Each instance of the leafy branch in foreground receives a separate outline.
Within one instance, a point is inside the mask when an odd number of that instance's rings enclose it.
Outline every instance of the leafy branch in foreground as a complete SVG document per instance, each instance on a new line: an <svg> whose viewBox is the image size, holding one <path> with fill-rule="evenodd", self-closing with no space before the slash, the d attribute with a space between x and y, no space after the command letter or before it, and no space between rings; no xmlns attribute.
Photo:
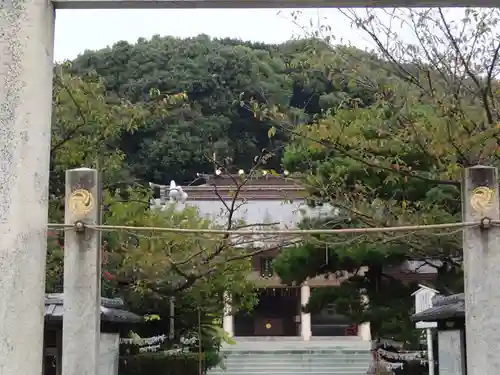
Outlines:
<svg viewBox="0 0 500 375"><path fill-rule="evenodd" d="M442 9L397 9L388 13L384 10L368 10L364 17L359 10L342 11L355 25L375 42L376 51L366 52L343 46L330 46L335 56L324 55L324 63L330 70L331 84L335 87L351 87L350 95L344 98L333 107L326 107L315 117L298 125L289 123L286 111L270 106L256 108L261 114L275 119L276 130L290 133L294 141L287 147L283 161L285 168L301 173L298 178L308 188L310 204L330 207L332 220L328 223L314 222L315 227L338 225L353 226L384 226L452 222L461 221L460 180L461 169L480 163L498 167L499 149L500 96L497 64L500 45L497 27L500 17L497 9L464 9L461 21L451 20ZM361 239L351 245L330 247L309 241L304 246L282 254L276 262L276 267L283 278L309 277L339 270L350 270L356 274L327 296L318 296L315 306L337 303L343 312L359 321L371 320L374 337L388 335L409 339L414 336L408 317L411 313L411 283L398 281L388 270L399 270L400 277L406 260L414 281L418 280L420 266L430 267L436 271L433 284L444 292L457 292L463 288L461 267L462 255L460 232L438 236L428 233L411 233L396 239L384 236ZM415 38L409 42L400 38L407 33L389 27L397 24L409 30ZM360 294L368 294L370 302L368 310L359 310ZM356 271L363 268L367 271L362 274ZM398 332L396 321L401 325Z"/></svg>

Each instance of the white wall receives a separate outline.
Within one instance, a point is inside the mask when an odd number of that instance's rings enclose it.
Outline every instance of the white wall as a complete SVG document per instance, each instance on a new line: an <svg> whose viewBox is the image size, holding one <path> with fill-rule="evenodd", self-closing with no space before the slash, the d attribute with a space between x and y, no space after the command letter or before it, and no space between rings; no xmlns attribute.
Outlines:
<svg viewBox="0 0 500 375"><path fill-rule="evenodd" d="M252 200L246 202L236 210L234 217L237 220L243 219L247 224L266 223L272 223L277 222L279 228L296 228L298 223L305 217L318 216L328 216L332 214L332 209L328 206L321 207L312 209L308 207L303 200L296 200L292 202L285 202L277 200ZM199 209L201 214L214 220L222 224L226 222L227 215L227 211L222 202L214 200L208 201L200 201L189 201L184 205L177 202L177 206L181 211L185 205L195 206ZM160 206L160 199L155 199L155 206Z"/></svg>

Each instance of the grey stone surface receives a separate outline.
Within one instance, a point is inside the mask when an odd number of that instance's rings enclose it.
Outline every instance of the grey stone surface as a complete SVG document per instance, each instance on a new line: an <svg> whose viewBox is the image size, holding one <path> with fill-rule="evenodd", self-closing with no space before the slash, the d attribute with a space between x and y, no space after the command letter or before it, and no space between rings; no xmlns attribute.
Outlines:
<svg viewBox="0 0 500 375"><path fill-rule="evenodd" d="M459 330L447 330L438 332L438 357L439 375L461 375L465 374L464 341L463 331Z"/></svg>
<svg viewBox="0 0 500 375"><path fill-rule="evenodd" d="M98 368L100 329L100 315L101 303L100 299L101 275L101 252L100 231L87 229L82 233L72 230L65 230L64 275L64 303L62 375L96 375ZM100 220L100 197L101 191L97 170L83 168L66 171L66 196L65 223L73 224L77 221L81 221L87 224L98 224ZM85 213L78 213L72 209L71 194L79 189L83 189L91 193L94 198L86 201L89 212Z"/></svg>
<svg viewBox="0 0 500 375"><path fill-rule="evenodd" d="M299 337L260 337L248 338L236 337L236 345L231 345L223 348L226 369L216 368L209 370L208 375L267 375L271 374L290 375L366 375L372 362L371 348L370 344L356 337L323 337L319 341L313 336L310 341L304 341Z"/></svg>
<svg viewBox="0 0 500 375"><path fill-rule="evenodd" d="M464 229L463 233L465 300L465 307L467 350L467 375L497 375L500 368L500 356L498 352L500 341L500 290L497 277L500 273L500 227L493 226L489 229L482 229L478 227ZM486 216L497 221L500 217L498 186L498 178L496 168L478 166L466 169L463 186L463 221L479 221ZM491 205L481 212L474 209L470 200L473 189L480 186L486 186L493 190L494 200Z"/></svg>
<svg viewBox="0 0 500 375"><path fill-rule="evenodd" d="M45 0L1 0L0 5L0 294L2 298L0 305L0 375L40 375L42 366L43 311L46 247L49 161L53 51L54 13L52 6Z"/></svg>
<svg viewBox="0 0 500 375"><path fill-rule="evenodd" d="M321 352L326 350L327 352L334 351L338 351L361 352L363 353L371 351L371 343L363 340L357 336L349 337L317 337L313 336L310 341L304 341L300 336L292 337L286 337L272 336L270 337L237 337L233 338L237 344L233 345L225 345L223 349L226 352L236 351L239 352L291 352L296 351Z"/></svg>
<svg viewBox="0 0 500 375"><path fill-rule="evenodd" d="M100 351L98 375L118 375L119 355L119 343L120 337L118 333L101 333L100 340Z"/></svg>

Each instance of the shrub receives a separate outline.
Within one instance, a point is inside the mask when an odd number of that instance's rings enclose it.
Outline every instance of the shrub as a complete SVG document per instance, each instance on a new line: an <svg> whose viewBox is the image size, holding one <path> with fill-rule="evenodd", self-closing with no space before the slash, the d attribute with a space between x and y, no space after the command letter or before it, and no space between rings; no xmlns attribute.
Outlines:
<svg viewBox="0 0 500 375"><path fill-rule="evenodd" d="M152 353L143 353L127 356L120 357L119 375L199 375L199 366L198 355L195 353L182 353L174 354L162 352L156 352ZM204 368L203 362L201 367Z"/></svg>

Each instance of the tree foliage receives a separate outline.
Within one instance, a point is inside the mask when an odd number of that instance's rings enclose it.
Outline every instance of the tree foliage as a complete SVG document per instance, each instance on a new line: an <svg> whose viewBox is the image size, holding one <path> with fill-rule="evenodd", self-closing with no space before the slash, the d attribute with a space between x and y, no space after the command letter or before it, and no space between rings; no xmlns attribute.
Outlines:
<svg viewBox="0 0 500 375"><path fill-rule="evenodd" d="M94 70L105 79L107 91L119 97L124 97L134 102L149 102L151 89L164 93L186 92L190 100L183 106L165 115L149 117L142 128L133 136L122 138L121 145L133 174L145 180L149 179L159 183L173 179L181 183L190 182L195 174L213 172L213 166L203 155L215 153L219 161L230 160L229 164L248 170L252 166L254 156L260 154L263 148L269 148L269 140L266 136L269 121L261 121L253 117L252 113L232 103L243 93L242 97L251 97L262 102L266 101L287 105L290 96L291 86L285 71L285 64L275 46L239 42L232 40L213 40L202 34L195 38L182 39L156 36L149 41L141 39L134 45L121 41L111 48L95 52L87 51L73 62L73 71L79 74ZM279 167L278 157L274 166Z"/></svg>
<svg viewBox="0 0 500 375"><path fill-rule="evenodd" d="M49 217L51 222L62 222L64 214L65 171L72 168L89 167L99 168L105 177L106 188L120 182L126 185L133 185L133 178L123 172L123 152L116 146L116 142L125 133L133 133L140 125L149 112L142 104L134 105L125 100L119 99L109 100L104 87L102 78L93 73L77 77L67 72L69 63L55 67L53 95L53 121L52 125L50 185ZM61 291L62 283L63 233L51 232L48 240L47 281L48 291Z"/></svg>
<svg viewBox="0 0 500 375"><path fill-rule="evenodd" d="M149 41L141 39L134 45L122 42L102 51L88 51L72 62L58 67L54 87L54 112L51 187L51 220L61 222L64 191L64 170L77 167L97 167L104 172L106 197L105 223L168 226L183 225L195 228L211 227L215 224L204 219L195 210L154 212L149 209L150 194L141 185L148 182L165 183L173 179L182 184L192 182L198 173L212 172L215 165L229 172L242 168L247 171L262 161L259 155L265 154L266 168L279 169L283 146L288 137L277 133L271 141L267 134L275 120L256 116L247 106L257 103L274 103L284 107L293 106L290 115L297 124L311 117L310 110L304 110L312 93L324 89L325 78L313 72L309 78L300 66L288 64L296 55L305 55L307 43L293 42L280 46L247 43L233 40L213 40L205 36L185 40L155 37ZM124 296L136 311L149 313L162 311L162 319L156 323L156 331L166 330L170 296L176 296L176 309L182 311L176 328L193 330L199 322L197 307L202 306L202 321L221 318L223 288L233 293L234 309L252 307L253 297L247 278L249 263L226 237L203 239L171 233L158 236L119 232L106 234L103 287L106 294ZM62 259L64 246L61 233L51 235L48 263L48 291L60 291L62 283ZM230 228L238 223L231 218L234 207L227 210L225 227ZM269 150L275 150L276 157L269 157Z"/></svg>
<svg viewBox="0 0 500 375"><path fill-rule="evenodd" d="M242 224L233 218L234 204L229 204L221 225L205 218L193 207L179 210L172 206L164 210L150 210L152 192L141 185L127 167L123 152L119 147L121 138L136 133L148 118L169 114L182 106L187 99L185 93L165 95L157 93L152 101L136 103L114 97L105 91L102 78L91 72L82 76L76 76L67 72L67 67L60 67L55 78L54 96L55 100L52 144L51 205L51 221L61 221L63 216L64 190L64 170L83 166L99 168L105 177L104 188L103 223L110 225L114 224L147 227L175 227L195 229L226 228ZM103 294L109 296L122 296L133 310L139 313L160 315L160 323L149 324L156 333L165 331L168 324L170 298L175 296L178 313L178 334L195 331L199 324L199 313L203 321L213 322L221 319L223 308L223 292L228 289L234 296L234 309L245 308L250 310L254 302L253 286L248 280L251 264L245 251L238 247L246 244L232 241L225 235L203 237L172 232L163 234L116 231L104 233ZM51 292L62 292L64 243L63 232L51 232L48 239L47 290ZM247 180L243 178L236 183L243 185Z"/></svg>
<svg viewBox="0 0 500 375"><path fill-rule="evenodd" d="M497 27L499 19L498 10L474 9L463 9L463 19L450 19L442 9L396 9L390 14L374 9L363 15L358 11L344 11L356 26L374 41L377 49L371 53L362 53L346 47L336 47L337 57L345 66L341 80L372 94L368 99L354 89L337 107L318 115L314 121L293 127L282 120L278 126L294 138L284 154L284 164L289 169L303 172L302 182L308 186L312 204L335 207L331 220L313 223L315 227L381 227L456 222L461 220L460 189L460 173L463 168L479 164L498 166L500 92L497 78L500 45ZM302 278L340 270L350 270L354 276L327 295L313 297L317 308L333 302L343 306L342 311L358 321L370 320L376 336L389 335L408 340L412 335L408 316L412 312L410 294L414 285L404 285L393 278L386 270L391 266L400 265L402 261L420 261L435 268L437 275L434 285L443 292L462 291L462 258L461 239L458 232L450 230L440 234L422 231L390 235L383 233L366 236L338 236L320 240L335 245L327 246L329 264L324 264L325 246L314 242L282 254L276 262L277 271L285 278L294 278L294 271ZM410 41L401 38L402 31L388 28L395 23L412 34ZM371 300L368 306L360 306L360 293L367 294ZM397 331L388 326L397 323L408 328ZM366 267L364 275L360 276L361 267Z"/></svg>

